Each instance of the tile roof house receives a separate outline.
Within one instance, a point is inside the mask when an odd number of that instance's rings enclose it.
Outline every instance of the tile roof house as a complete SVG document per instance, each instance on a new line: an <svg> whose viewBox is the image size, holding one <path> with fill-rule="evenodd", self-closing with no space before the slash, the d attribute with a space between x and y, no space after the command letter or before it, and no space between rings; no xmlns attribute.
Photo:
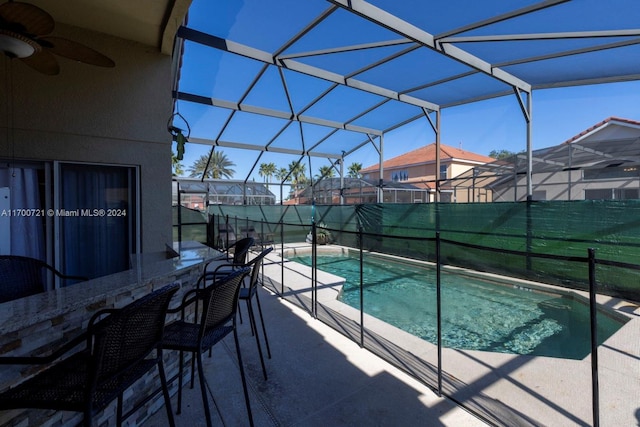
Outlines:
<svg viewBox="0 0 640 427"><path fill-rule="evenodd" d="M614 117L609 117L557 145L533 151L532 186L532 200L601 200L640 199L640 121ZM473 179L476 185L484 187L493 194L493 201L524 201L527 196L526 167L526 154L519 154L512 158L481 166L460 176L452 185L465 185Z"/></svg>
<svg viewBox="0 0 640 427"><path fill-rule="evenodd" d="M432 143L387 160L383 162L383 181L401 182L414 185L419 188L425 188L435 191L435 179L450 179L475 167L494 161L493 158L462 149L440 144L440 171L436 174L436 144ZM465 191L454 194L450 187L444 186L441 189L441 201L455 201L459 202L476 201L485 201L486 193L473 195ZM380 180L379 163L362 169L361 173L364 179L373 180ZM431 201L435 201L433 196Z"/></svg>

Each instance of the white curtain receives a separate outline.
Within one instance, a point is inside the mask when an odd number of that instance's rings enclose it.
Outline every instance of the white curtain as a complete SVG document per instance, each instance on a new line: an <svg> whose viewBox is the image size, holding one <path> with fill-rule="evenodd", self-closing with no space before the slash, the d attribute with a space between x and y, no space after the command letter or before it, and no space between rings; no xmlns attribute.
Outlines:
<svg viewBox="0 0 640 427"><path fill-rule="evenodd" d="M9 187L9 192L11 213L10 222L10 254L30 257L45 260L44 244L44 230L43 223L45 219L42 215L42 209L38 179L38 169L26 167L10 167L0 167L0 187ZM4 240L7 236L1 236Z"/></svg>

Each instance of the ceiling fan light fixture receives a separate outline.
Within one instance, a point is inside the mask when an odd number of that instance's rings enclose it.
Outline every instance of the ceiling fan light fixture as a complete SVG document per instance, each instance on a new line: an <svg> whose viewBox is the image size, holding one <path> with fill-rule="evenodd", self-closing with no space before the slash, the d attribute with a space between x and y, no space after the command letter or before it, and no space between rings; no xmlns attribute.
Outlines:
<svg viewBox="0 0 640 427"><path fill-rule="evenodd" d="M30 56L40 50L40 46L33 40L11 31L0 29L0 51L6 53L4 54L12 58L25 58Z"/></svg>

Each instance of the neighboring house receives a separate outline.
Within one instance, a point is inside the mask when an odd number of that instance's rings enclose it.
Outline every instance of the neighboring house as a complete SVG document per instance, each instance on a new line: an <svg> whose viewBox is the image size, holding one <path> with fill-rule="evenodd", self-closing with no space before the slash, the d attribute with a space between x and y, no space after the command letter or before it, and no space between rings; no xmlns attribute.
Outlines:
<svg viewBox="0 0 640 427"><path fill-rule="evenodd" d="M610 117L562 143L556 146L533 151L532 188L533 200L577 200L640 199L640 121ZM486 176L485 188L490 189L494 196L494 201L519 201L526 200L526 154L520 154L514 159L507 159L481 168L476 171L476 181L480 181L479 177Z"/></svg>
<svg viewBox="0 0 640 427"><path fill-rule="evenodd" d="M432 193L429 201L435 201L435 179L447 180L457 176L475 167L496 160L490 157L441 144L440 149L440 170L436 172L436 144L432 143L383 162L383 180L414 185L416 188L427 189ZM440 201L451 202L488 201L491 197L485 190L473 191L469 189L459 187L455 189L445 183L441 188L441 194ZM374 165L360 170L363 178L369 180L380 180L379 165Z"/></svg>
<svg viewBox="0 0 640 427"><path fill-rule="evenodd" d="M312 187L308 186L294 194L290 199L284 202L285 205L311 204L313 200L317 204L354 204L377 203L380 196L379 182L365 179L345 177L341 180L340 178L325 178L315 183ZM429 201L429 191L423 187L419 188L409 183L399 182L385 182L382 187L382 203L425 203Z"/></svg>
<svg viewBox="0 0 640 427"><path fill-rule="evenodd" d="M0 216L1 252L43 259L68 274L93 278L130 268L131 253L164 251L172 242L171 193L171 137L166 127L173 112L172 85L178 64L173 57L175 34L189 7L191 0L129 2L124 0L106 2L49 2L42 6L57 21L53 35L85 44L115 61L115 67L105 68L56 57L60 70L59 75L43 75L18 60L0 53L0 187L3 212L12 212L13 216Z"/></svg>

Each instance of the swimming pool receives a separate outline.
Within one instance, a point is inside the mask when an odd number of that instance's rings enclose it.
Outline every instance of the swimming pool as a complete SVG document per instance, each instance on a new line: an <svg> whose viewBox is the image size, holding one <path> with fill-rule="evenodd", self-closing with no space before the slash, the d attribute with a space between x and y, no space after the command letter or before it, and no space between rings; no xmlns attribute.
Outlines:
<svg viewBox="0 0 640 427"><path fill-rule="evenodd" d="M450 348L578 359L582 359L590 353L589 307L583 301L568 294L544 292L515 284L511 285L490 281L478 276L443 271L441 272L442 296L442 329L443 345ZM396 261L367 253L364 258L363 271L364 312L412 334L435 344L437 340L436 313L436 270L426 266ZM342 302L360 310L360 274L358 257L338 255L317 255L317 268L342 277L347 280L339 297ZM598 339L601 344L622 326L623 321L599 311L598 320ZM311 266L311 256L297 256L290 260Z"/></svg>

